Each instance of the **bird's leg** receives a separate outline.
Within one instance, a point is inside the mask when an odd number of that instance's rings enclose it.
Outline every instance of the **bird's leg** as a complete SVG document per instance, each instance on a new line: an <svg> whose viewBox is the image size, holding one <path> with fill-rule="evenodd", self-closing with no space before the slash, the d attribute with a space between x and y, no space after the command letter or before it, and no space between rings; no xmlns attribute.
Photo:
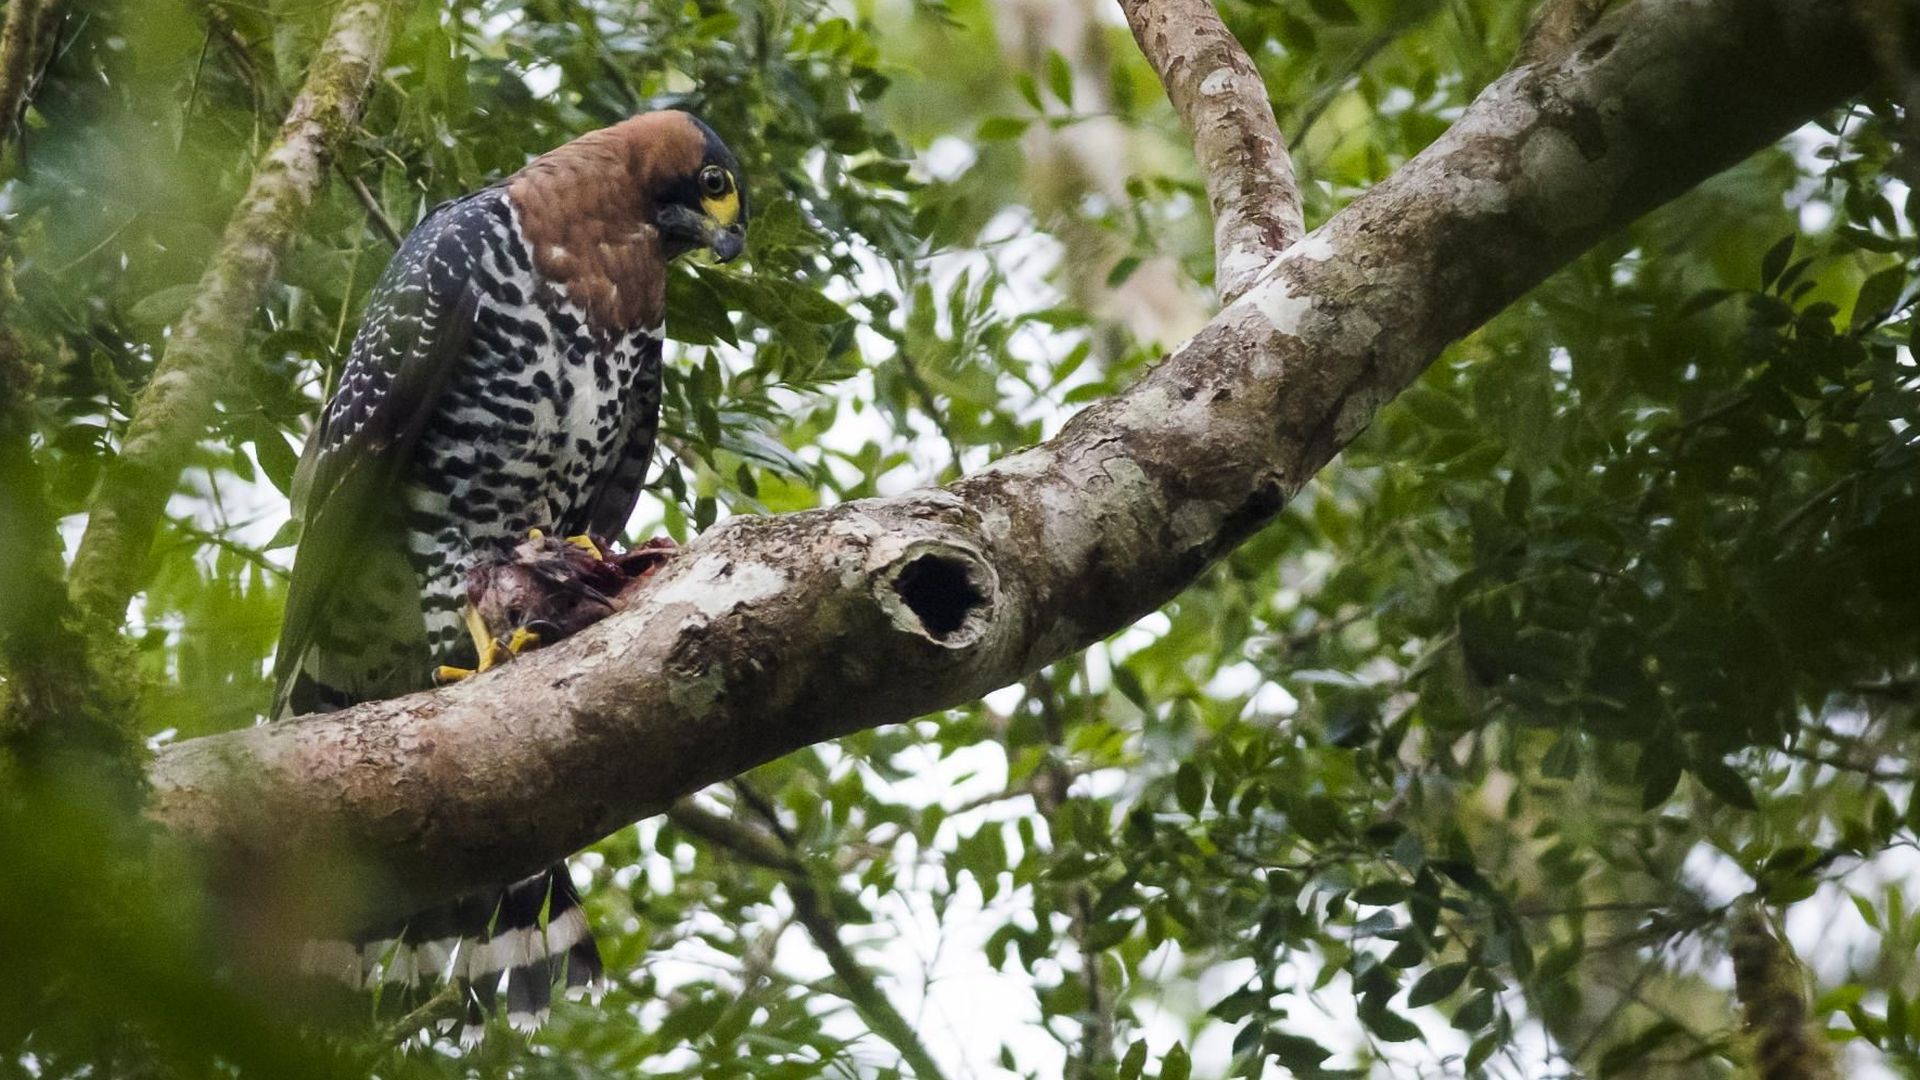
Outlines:
<svg viewBox="0 0 1920 1080"><path fill-rule="evenodd" d="M470 603L466 609L466 620L470 635L474 641L479 659L478 671L488 671L516 655L518 650L510 650L493 631L475 605Z"/></svg>
<svg viewBox="0 0 1920 1080"><path fill-rule="evenodd" d="M590 534L583 533L565 538L564 542L584 550L597 560L604 560L606 556ZM544 531L534 527L528 531L528 540L538 540L544 538Z"/></svg>
<svg viewBox="0 0 1920 1080"><path fill-rule="evenodd" d="M469 602L465 610L465 622L471 639L475 645L478 667L471 669L442 664L435 672L436 681L443 684L462 680L480 672L488 670L514 655L519 651L502 645L475 606Z"/></svg>
<svg viewBox="0 0 1920 1080"><path fill-rule="evenodd" d="M539 646L542 642L542 636L538 631L526 626L519 626L514 628L504 643L497 643L509 656L516 657L527 649Z"/></svg>

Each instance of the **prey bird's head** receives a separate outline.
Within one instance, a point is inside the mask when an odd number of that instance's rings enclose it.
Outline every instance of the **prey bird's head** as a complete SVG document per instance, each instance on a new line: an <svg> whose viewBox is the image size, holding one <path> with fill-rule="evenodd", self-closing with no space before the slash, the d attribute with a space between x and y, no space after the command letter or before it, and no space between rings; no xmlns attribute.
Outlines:
<svg viewBox="0 0 1920 1080"><path fill-rule="evenodd" d="M719 262L727 262L741 254L748 217L747 197L738 160L716 133L699 119L687 113L670 111L648 115L662 119L657 126L662 163L670 166L654 174L651 196L664 253L670 259L701 247L708 248Z"/></svg>

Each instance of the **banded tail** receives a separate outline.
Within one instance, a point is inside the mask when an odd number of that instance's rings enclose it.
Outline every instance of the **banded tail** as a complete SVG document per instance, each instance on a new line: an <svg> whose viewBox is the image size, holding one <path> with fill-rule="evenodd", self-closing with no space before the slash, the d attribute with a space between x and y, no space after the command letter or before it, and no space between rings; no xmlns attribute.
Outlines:
<svg viewBox="0 0 1920 1080"><path fill-rule="evenodd" d="M410 991L448 980L458 986L465 1010L460 1045L471 1046L482 1040L488 1017L497 1012L504 983L508 1027L524 1034L536 1030L548 1018L554 985L559 984L568 998L587 997L597 1002L606 987L602 962L577 890L563 862L529 878L419 913L391 932L372 932L356 940L308 941L302 949L300 972L340 981L355 989L376 990L391 986Z"/></svg>

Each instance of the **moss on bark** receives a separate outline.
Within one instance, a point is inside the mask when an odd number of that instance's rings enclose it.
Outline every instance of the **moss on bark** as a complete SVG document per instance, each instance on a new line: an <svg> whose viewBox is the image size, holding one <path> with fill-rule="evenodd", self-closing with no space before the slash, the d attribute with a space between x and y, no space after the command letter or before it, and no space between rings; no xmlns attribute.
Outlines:
<svg viewBox="0 0 1920 1080"><path fill-rule="evenodd" d="M137 401L119 455L106 470L69 578L69 593L78 609L91 618L118 623L147 575L150 551L161 515L192 449L210 424L219 390L230 382L261 300L327 174L327 163L353 128L386 49L389 27L406 0L349 0L340 7L275 142L266 153L227 228L220 248L201 280L197 298L174 329L166 352Z"/></svg>

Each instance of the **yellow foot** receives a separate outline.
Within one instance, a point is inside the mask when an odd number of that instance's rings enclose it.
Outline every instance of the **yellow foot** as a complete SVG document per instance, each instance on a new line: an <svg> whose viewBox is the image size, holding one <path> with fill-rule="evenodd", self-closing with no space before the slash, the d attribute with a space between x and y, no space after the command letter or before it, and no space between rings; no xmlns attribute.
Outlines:
<svg viewBox="0 0 1920 1080"><path fill-rule="evenodd" d="M508 638L490 640L482 651L477 672L489 671L520 655L524 651L542 644L539 633L524 627L516 627Z"/></svg>
<svg viewBox="0 0 1920 1080"><path fill-rule="evenodd" d="M505 663L517 655L517 650L510 645L499 640L490 641L479 663L479 671L488 671ZM520 632L516 629L515 633L516 639Z"/></svg>
<svg viewBox="0 0 1920 1080"><path fill-rule="evenodd" d="M597 560L605 560L605 555L588 534L580 534L565 538L565 543L578 547L592 555ZM538 528L533 528L528 531L528 540L539 540L545 537L544 531Z"/></svg>
<svg viewBox="0 0 1920 1080"><path fill-rule="evenodd" d="M517 656L527 649L539 646L542 642L540 633L523 626L515 628L504 646L505 651L512 656Z"/></svg>
<svg viewBox="0 0 1920 1080"><path fill-rule="evenodd" d="M484 618L473 604L469 602L464 613L464 619L479 660L476 671L486 671L502 659L494 654L498 646Z"/></svg>
<svg viewBox="0 0 1920 1080"><path fill-rule="evenodd" d="M442 685L460 681L470 677L477 673L475 669L462 668L453 666L443 665L436 668L434 674L435 681Z"/></svg>

